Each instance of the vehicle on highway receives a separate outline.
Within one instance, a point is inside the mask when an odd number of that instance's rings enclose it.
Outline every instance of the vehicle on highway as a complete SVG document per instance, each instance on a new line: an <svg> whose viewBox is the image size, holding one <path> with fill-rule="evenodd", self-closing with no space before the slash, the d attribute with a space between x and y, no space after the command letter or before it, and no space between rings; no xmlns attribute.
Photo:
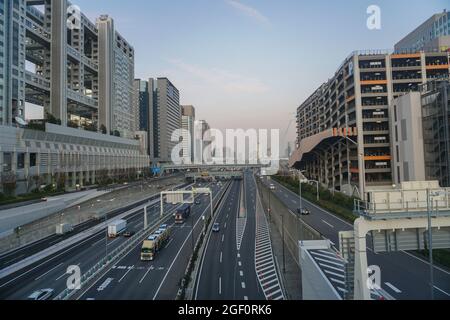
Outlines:
<svg viewBox="0 0 450 320"><path fill-rule="evenodd" d="M108 225L108 237L110 238L114 238L118 236L125 231L127 226L127 222L124 220L120 219L118 220L117 220Z"/></svg>
<svg viewBox="0 0 450 320"><path fill-rule="evenodd" d="M64 235L73 231L73 226L71 224L67 223L62 223L57 225L56 226L56 234L59 235Z"/></svg>
<svg viewBox="0 0 450 320"><path fill-rule="evenodd" d="M126 230L125 232L124 230L123 236L127 238L132 237L135 233L134 231L130 230Z"/></svg>
<svg viewBox="0 0 450 320"><path fill-rule="evenodd" d="M42 202L47 202L48 200L48 198L46 197L44 197L42 198L41 199Z"/></svg>
<svg viewBox="0 0 450 320"><path fill-rule="evenodd" d="M218 223L214 223L212 230L214 232L219 232L220 230L220 224Z"/></svg>
<svg viewBox="0 0 450 320"><path fill-rule="evenodd" d="M170 238L171 232L170 228L166 225L162 225L155 233L147 238L143 243L141 250L141 261L153 261L160 250L163 249L166 244Z"/></svg>
<svg viewBox="0 0 450 320"><path fill-rule="evenodd" d="M306 208L297 208L297 214L304 215L310 215L310 211Z"/></svg>
<svg viewBox="0 0 450 320"><path fill-rule="evenodd" d="M275 185L271 184L270 186L270 190L275 190Z"/></svg>
<svg viewBox="0 0 450 320"><path fill-rule="evenodd" d="M201 200L200 199L196 199L195 201L195 205L200 205L201 204Z"/></svg>
<svg viewBox="0 0 450 320"><path fill-rule="evenodd" d="M175 218L175 223L178 224L183 224L189 217L191 210L191 206L188 204L184 204L183 206L176 211Z"/></svg>
<svg viewBox="0 0 450 320"><path fill-rule="evenodd" d="M52 289L43 289L33 292L28 298L28 300L48 300L53 296L54 292L54 290Z"/></svg>

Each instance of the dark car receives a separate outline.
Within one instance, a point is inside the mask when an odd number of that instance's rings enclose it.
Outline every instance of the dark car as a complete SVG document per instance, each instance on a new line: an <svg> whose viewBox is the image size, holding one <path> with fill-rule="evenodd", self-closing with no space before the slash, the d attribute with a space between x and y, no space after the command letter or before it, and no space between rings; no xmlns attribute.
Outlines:
<svg viewBox="0 0 450 320"><path fill-rule="evenodd" d="M135 233L135 232L130 230L126 230L123 234L123 236L128 238L133 236Z"/></svg>
<svg viewBox="0 0 450 320"><path fill-rule="evenodd" d="M304 215L310 215L310 211L306 208L297 208L297 214Z"/></svg>
<svg viewBox="0 0 450 320"><path fill-rule="evenodd" d="M219 232L220 230L220 225L219 223L215 223L213 226L212 231L215 232Z"/></svg>

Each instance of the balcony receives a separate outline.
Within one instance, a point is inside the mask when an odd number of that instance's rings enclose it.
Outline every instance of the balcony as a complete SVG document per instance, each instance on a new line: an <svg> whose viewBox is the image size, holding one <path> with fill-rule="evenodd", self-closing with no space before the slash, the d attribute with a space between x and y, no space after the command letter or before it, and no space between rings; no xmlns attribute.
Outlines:
<svg viewBox="0 0 450 320"><path fill-rule="evenodd" d="M25 74L26 84L30 85L42 90L49 91L50 89L50 83L48 80L41 76L28 71L26 71Z"/></svg>
<svg viewBox="0 0 450 320"><path fill-rule="evenodd" d="M44 28L33 21L29 19L26 19L25 22L26 29L30 32L30 36L34 36L34 40L39 41L43 40L47 42L51 40L51 36L50 32L44 29Z"/></svg>
<svg viewBox="0 0 450 320"><path fill-rule="evenodd" d="M90 107L94 108L98 108L98 101L94 99L84 95L76 91L69 89L67 91L67 98L72 100L76 102L84 105Z"/></svg>

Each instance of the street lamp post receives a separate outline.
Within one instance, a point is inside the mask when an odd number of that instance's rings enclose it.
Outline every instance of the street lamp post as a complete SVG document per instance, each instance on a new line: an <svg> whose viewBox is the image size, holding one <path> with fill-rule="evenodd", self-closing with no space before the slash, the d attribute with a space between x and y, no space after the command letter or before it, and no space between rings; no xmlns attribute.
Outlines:
<svg viewBox="0 0 450 320"><path fill-rule="evenodd" d="M285 252L285 237L284 220L284 213L281 214L282 224L282 244L283 244L282 248L283 264L283 273L286 273L286 269Z"/></svg>
<svg viewBox="0 0 450 320"><path fill-rule="evenodd" d="M317 195L316 198L318 202L320 200L319 191L319 182L315 180L309 180L309 182L317 184L316 185L316 193Z"/></svg>

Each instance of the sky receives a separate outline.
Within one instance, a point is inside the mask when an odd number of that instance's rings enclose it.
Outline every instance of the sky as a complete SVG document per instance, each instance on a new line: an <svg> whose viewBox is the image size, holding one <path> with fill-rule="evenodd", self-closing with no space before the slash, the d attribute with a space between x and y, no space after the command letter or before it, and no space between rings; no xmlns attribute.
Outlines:
<svg viewBox="0 0 450 320"><path fill-rule="evenodd" d="M134 46L136 54L135 65L135 78L168 77L180 91L181 104L191 104L195 106L198 119L207 120L213 128L222 129L231 128L279 129L282 142L281 151L286 147L286 141L295 141L295 110L321 84L331 77L346 57L354 50L393 48L394 44L432 15L450 7L448 0L313 0L143 0L72 0L93 22L100 14L107 14L114 18L116 29ZM381 8L381 30L371 30L367 29L367 9L372 4Z"/></svg>

